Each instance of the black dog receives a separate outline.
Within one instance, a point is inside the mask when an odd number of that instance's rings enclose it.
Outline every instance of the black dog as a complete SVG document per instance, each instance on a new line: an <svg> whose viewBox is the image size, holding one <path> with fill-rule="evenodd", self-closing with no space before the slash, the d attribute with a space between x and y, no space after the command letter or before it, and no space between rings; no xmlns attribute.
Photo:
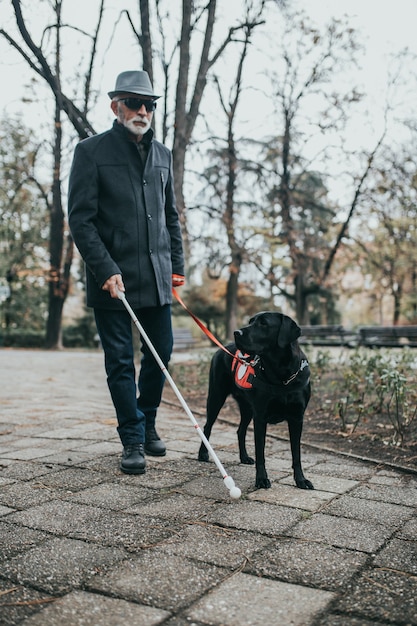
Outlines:
<svg viewBox="0 0 417 626"><path fill-rule="evenodd" d="M239 406L241 418L237 433L239 446L240 461L245 464L254 464L254 460L247 454L245 442L247 429L252 417L254 421L255 454L256 460L256 488L269 488L271 484L265 468L265 443L267 424L288 421L294 477L297 487L304 489L314 489L312 483L305 478L302 470L300 444L305 410L310 398L310 371L306 356L300 348L297 340L301 333L300 328L290 317L277 312L260 312L249 321L249 325L234 332L235 342L225 347L235 358L221 349L214 354L211 362L207 403L207 419L204 429L205 436L209 438L214 423L228 396L232 394ZM209 457L206 447L202 443L197 457L201 461L208 461ZM239 351L245 355L238 356Z"/></svg>

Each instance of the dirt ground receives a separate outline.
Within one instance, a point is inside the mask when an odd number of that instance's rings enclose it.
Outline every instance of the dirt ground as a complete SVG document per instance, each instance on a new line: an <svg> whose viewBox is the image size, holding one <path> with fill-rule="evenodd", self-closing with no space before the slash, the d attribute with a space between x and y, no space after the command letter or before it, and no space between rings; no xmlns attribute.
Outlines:
<svg viewBox="0 0 417 626"><path fill-rule="evenodd" d="M417 470L417 436L409 434L402 447L392 444L393 431L385 421L380 420L376 417L372 419L363 419L352 435L342 432L340 419L323 409L319 398L315 397L313 392L309 406L306 413L303 434L303 441L326 447L332 450L345 452L357 456L402 466ZM412 438L414 444L410 443Z"/></svg>
<svg viewBox="0 0 417 626"><path fill-rule="evenodd" d="M362 419L353 433L342 432L342 425L335 408L337 401L337 388L330 392L323 392L323 388L315 390L313 381L311 399L305 415L302 442L330 450L347 453L362 458L374 460L404 467L417 472L417 421L411 425L413 430L407 433L403 446L394 445L392 442L394 431L385 416L375 416ZM207 388L206 375L208 368L198 370L193 363L183 363L180 368L176 367L173 376L184 397L200 425L204 426ZM237 428L239 417L238 409L234 400L229 398L222 410L219 417ZM288 432L286 423L268 426L268 432L280 437L288 438ZM175 404L180 403L167 383L164 393L164 401Z"/></svg>

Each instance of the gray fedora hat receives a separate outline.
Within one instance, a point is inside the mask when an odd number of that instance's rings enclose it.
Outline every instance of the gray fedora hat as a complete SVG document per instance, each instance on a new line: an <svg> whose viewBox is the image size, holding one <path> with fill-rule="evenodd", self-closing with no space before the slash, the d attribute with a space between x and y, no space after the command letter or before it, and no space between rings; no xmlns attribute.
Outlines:
<svg viewBox="0 0 417 626"><path fill-rule="evenodd" d="M129 93L151 97L156 99L161 97L155 94L154 94L152 85L148 73L145 71L127 71L120 73L117 77L114 91L108 92L109 97L112 98L119 93Z"/></svg>

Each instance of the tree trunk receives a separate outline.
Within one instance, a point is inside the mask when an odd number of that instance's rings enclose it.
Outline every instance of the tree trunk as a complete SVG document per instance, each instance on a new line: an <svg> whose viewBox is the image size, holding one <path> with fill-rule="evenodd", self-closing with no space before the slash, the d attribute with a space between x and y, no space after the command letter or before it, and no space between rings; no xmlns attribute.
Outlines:
<svg viewBox="0 0 417 626"><path fill-rule="evenodd" d="M141 30L140 43L142 51L143 61L143 68L148 74L153 85L153 74L152 51L152 44L150 32L149 0L139 0L139 8L141 19Z"/></svg>
<svg viewBox="0 0 417 626"><path fill-rule="evenodd" d="M235 258L229 270L229 276L227 284L226 299L226 340L231 341L233 340L233 333L238 327L238 291L240 267L239 259Z"/></svg>
<svg viewBox="0 0 417 626"><path fill-rule="evenodd" d="M229 276L227 285L226 304L226 337L229 341L233 338L233 332L237 327L238 290L239 278L242 262L242 252L236 239L235 213L234 209L237 169L237 159L233 128L234 114L237 108L233 106L229 116L228 146L227 157L227 174L226 207L224 217L228 241L232 256L232 261L229 267ZM241 90L237 89L236 104ZM240 84L238 79L237 85Z"/></svg>
<svg viewBox="0 0 417 626"><path fill-rule="evenodd" d="M51 350L58 350L63 348L62 340L62 327L61 322L64 300L57 294L52 281L49 286L48 318L47 323L46 331L45 348Z"/></svg>
<svg viewBox="0 0 417 626"><path fill-rule="evenodd" d="M399 324L400 316L401 312L402 290L402 288L400 284L394 292L393 290L394 305L393 320L393 325L396 326Z"/></svg>
<svg viewBox="0 0 417 626"><path fill-rule="evenodd" d="M297 275L294 282L295 292L295 310L296 320L299 324L304 325L308 325L310 321L308 313L307 304L307 293L305 289L303 277L301 270Z"/></svg>
<svg viewBox="0 0 417 626"><path fill-rule="evenodd" d="M45 344L46 349L62 349L62 315L63 307L69 288L69 277L73 248L71 242L68 246L64 267L62 268L63 259L65 219L62 204L61 177L62 135L61 112L63 107L59 94L55 100L55 117L54 132L52 202L50 209L50 259L48 315ZM58 3L57 10L58 26L57 30L56 49L57 77L59 76L60 60L60 6ZM57 93L60 94L60 88Z"/></svg>
<svg viewBox="0 0 417 626"><path fill-rule="evenodd" d="M294 276L294 297L296 317L298 323L307 323L307 300L305 289L302 254L297 247L296 237L291 209L292 209L293 203L291 188L291 156L290 158L292 137L291 136L293 116L289 109L285 109L285 123L282 148L282 172L279 190L279 197L283 226L286 236L286 240L289 250L289 256L291 260L292 269Z"/></svg>
<svg viewBox="0 0 417 626"><path fill-rule="evenodd" d="M61 335L61 317L63 305L63 299L61 293L61 262L63 250L64 215L62 210L60 171L62 131L61 127L60 108L57 101L55 111L55 130L54 153L53 186L52 184L52 204L50 208L50 239L49 248L50 254L49 287L48 318L47 322L45 346L48 349L57 349L62 348Z"/></svg>

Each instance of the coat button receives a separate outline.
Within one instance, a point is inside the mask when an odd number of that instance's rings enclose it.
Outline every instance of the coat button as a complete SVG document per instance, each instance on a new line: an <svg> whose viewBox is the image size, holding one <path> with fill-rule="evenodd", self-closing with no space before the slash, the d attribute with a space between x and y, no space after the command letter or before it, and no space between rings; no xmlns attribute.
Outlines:
<svg viewBox="0 0 417 626"><path fill-rule="evenodd" d="M150 214L147 215L148 220L152 220L152 215Z"/></svg>

